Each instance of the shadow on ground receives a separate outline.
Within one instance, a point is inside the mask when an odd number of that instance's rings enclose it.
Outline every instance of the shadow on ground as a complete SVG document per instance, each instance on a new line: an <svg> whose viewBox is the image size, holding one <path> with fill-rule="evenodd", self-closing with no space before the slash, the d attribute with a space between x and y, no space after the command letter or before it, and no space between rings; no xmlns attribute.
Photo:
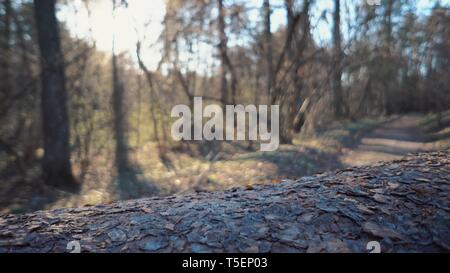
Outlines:
<svg viewBox="0 0 450 273"><path fill-rule="evenodd" d="M136 198L146 196L158 195L159 190L152 181L148 180L143 174L143 171L138 166L132 165L134 166L127 166L126 170L118 174L115 183L113 183L115 189L111 190L116 193L117 197L122 200Z"/></svg>
<svg viewBox="0 0 450 273"><path fill-rule="evenodd" d="M303 147L290 146L284 147L282 146L277 152L256 153L238 158L239 162L243 160L257 161L265 163L269 163L275 165L277 170L275 177L280 179L285 178L297 178L302 176L335 169L342 167L336 154L330 154L319 150L319 149Z"/></svg>

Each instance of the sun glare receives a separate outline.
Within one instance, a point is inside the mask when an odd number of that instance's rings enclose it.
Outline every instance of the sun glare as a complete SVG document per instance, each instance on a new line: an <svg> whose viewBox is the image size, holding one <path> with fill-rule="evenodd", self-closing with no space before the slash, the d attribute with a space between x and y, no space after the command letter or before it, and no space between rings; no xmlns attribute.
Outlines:
<svg viewBox="0 0 450 273"><path fill-rule="evenodd" d="M72 35L89 40L96 43L97 48L104 51L111 52L113 36L115 39L115 48L117 52L127 52L133 60L136 58L134 52L138 39L147 49L142 51L143 58L149 68L155 69L161 56L160 51L160 47L156 42L162 30L162 23L165 12L165 0L139 1L129 1L127 8L118 8L115 12L115 17L112 16L112 0L101 0L89 1L88 10L82 0L75 0L61 8L58 13L58 18L67 24Z"/></svg>

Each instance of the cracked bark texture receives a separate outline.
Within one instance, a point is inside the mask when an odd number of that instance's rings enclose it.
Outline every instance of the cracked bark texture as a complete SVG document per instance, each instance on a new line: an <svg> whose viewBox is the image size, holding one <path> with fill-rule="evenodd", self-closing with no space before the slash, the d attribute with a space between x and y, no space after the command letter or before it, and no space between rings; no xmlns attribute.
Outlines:
<svg viewBox="0 0 450 273"><path fill-rule="evenodd" d="M226 191L141 199L102 205L44 211L21 215L7 215L0 217L0 252L69 252L66 248L68 242L78 239L82 252L367 252L366 246L369 241L378 241L381 245L381 252L450 252L450 208L449 204L450 182L450 151L443 151L410 155L400 160L379 163L373 166L349 168L269 185L250 186L246 188L234 188Z"/></svg>

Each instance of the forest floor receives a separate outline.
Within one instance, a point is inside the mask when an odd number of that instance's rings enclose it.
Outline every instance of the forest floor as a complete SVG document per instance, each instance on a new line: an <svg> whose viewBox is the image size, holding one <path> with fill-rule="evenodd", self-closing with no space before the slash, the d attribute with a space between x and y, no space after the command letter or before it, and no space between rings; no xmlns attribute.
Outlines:
<svg viewBox="0 0 450 273"><path fill-rule="evenodd" d="M405 115L396 118L377 127L377 128L360 139L359 143L350 149L345 149L343 154L338 159L346 166L356 166L369 165L379 161L399 159L406 154L420 152L435 150L444 143L440 142L436 142L436 138L423 125L423 117L418 115ZM444 138L445 131L440 133ZM448 137L450 132L446 131Z"/></svg>
<svg viewBox="0 0 450 273"><path fill-rule="evenodd" d="M443 114L439 125L436 115L417 115L413 114L361 120L354 122L339 122L311 136L297 136L291 145L281 145L277 151L271 152L248 151L244 145L224 143L220 158L213 162L187 154L173 151L167 154L169 162L163 162L155 152L156 148L154 142L133 150L131 156L136 167L127 182L126 188L120 187L121 182L115 176L112 156L105 156L98 158L84 178L82 190L79 194L70 194L43 187L32 183L24 183L19 179L14 183L2 183L0 190L0 213L22 213L36 210L110 203L119 200L153 196L166 196L171 194L226 190L232 187L241 186L250 188L258 184L272 184L313 174L356 166L370 165L376 162L397 159L409 153L450 149L450 110Z"/></svg>

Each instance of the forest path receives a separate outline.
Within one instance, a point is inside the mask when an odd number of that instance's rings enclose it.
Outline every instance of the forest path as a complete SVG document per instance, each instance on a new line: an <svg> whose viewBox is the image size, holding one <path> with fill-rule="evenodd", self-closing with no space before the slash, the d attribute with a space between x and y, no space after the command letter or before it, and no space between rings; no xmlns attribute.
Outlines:
<svg viewBox="0 0 450 273"><path fill-rule="evenodd" d="M361 139L359 143L352 148L346 149L340 157L341 164L349 166L356 166L369 165L379 161L382 161L398 159L408 153L412 153L433 150L434 144L428 141L429 137L420 124L422 116L418 115L403 115L383 124L376 128Z"/></svg>

